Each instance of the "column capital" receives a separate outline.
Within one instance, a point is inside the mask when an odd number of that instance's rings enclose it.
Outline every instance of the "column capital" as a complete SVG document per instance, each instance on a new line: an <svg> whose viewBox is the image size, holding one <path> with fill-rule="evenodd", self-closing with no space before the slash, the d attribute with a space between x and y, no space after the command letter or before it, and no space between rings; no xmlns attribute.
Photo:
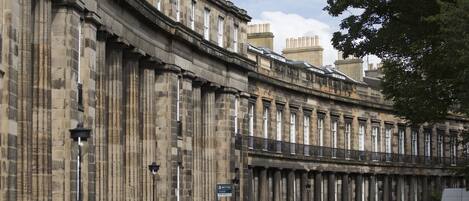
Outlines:
<svg viewBox="0 0 469 201"><path fill-rule="evenodd" d="M134 47L131 47L127 49L126 48L124 56L127 57L133 58L134 59L138 59L144 56L145 54L146 53L142 50Z"/></svg>
<svg viewBox="0 0 469 201"><path fill-rule="evenodd" d="M250 94L246 92L243 91L239 93L240 98L246 98L246 99L250 98Z"/></svg>
<svg viewBox="0 0 469 201"><path fill-rule="evenodd" d="M91 24L92 24L96 27L100 27L102 24L101 17L95 12L91 11L87 11L84 16L84 22Z"/></svg>
<svg viewBox="0 0 469 201"><path fill-rule="evenodd" d="M208 90L211 91L215 91L221 87L220 85L212 82L208 82L208 81L201 86Z"/></svg>
<svg viewBox="0 0 469 201"><path fill-rule="evenodd" d="M226 94L232 94L236 95L238 92L235 88L229 87L221 86L218 91L219 93Z"/></svg>
<svg viewBox="0 0 469 201"><path fill-rule="evenodd" d="M159 59L155 57L150 56L146 55L148 56L143 57L141 61L141 66L142 68L151 69L155 69L160 65L162 65L162 61Z"/></svg>
<svg viewBox="0 0 469 201"><path fill-rule="evenodd" d="M192 86L195 87L200 87L204 85L204 84L208 81L204 79L199 77L196 77L193 81Z"/></svg>
<svg viewBox="0 0 469 201"><path fill-rule="evenodd" d="M189 71L183 71L182 73L182 77L186 79L193 80L196 78L195 74L193 72Z"/></svg>
<svg viewBox="0 0 469 201"><path fill-rule="evenodd" d="M178 74L182 73L181 72L181 68L178 66L174 64L163 63L162 65L157 66L156 70L158 71L156 72L172 72Z"/></svg>
<svg viewBox="0 0 469 201"><path fill-rule="evenodd" d="M51 2L53 2L53 7L64 7L74 9L79 12L83 12L85 9L85 5L83 1L79 0L56 0Z"/></svg>
<svg viewBox="0 0 469 201"><path fill-rule="evenodd" d="M130 45L125 39L124 39L116 35L110 35L106 38L108 38L108 44L112 47L110 48L117 49L123 49L131 46Z"/></svg>

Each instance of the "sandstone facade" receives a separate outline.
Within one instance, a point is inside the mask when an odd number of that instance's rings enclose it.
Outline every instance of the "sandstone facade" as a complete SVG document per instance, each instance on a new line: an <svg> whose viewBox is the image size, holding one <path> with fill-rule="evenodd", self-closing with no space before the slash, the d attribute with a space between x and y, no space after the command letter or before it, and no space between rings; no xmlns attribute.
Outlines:
<svg viewBox="0 0 469 201"><path fill-rule="evenodd" d="M466 181L449 171L466 156L462 145L453 146L456 135L468 122L466 117L452 116L440 124L411 126L393 115L392 107L378 91L364 84L348 80L340 73L280 59L272 54L247 44L247 23L250 19L246 12L228 1L206 0L189 1L183 0L2 0L0 35L0 200L87 200L111 201L130 200L215 201L216 183L234 183L234 196L223 200L319 200L428 200L429 193L450 186L465 186ZM77 158L79 145L70 138L70 132L80 123L92 130L91 137L83 143L81 162ZM154 178L147 169L153 161L161 166ZM400 153L399 136L403 129L405 152ZM360 152L360 127L364 126L363 150ZM77 186L77 171L81 172L81 184ZM410 155L414 148L418 156ZM441 151L439 141L445 145ZM76 168L79 161L82 170Z"/></svg>

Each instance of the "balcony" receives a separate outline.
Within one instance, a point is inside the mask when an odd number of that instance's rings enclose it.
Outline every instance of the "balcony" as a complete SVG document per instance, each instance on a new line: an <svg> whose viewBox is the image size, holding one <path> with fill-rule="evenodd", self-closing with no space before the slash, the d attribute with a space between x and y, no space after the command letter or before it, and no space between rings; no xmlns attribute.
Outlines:
<svg viewBox="0 0 469 201"><path fill-rule="evenodd" d="M437 166L452 166L461 165L468 161L469 157L435 157L419 156L390 153L377 152L353 150L349 150L338 148L323 147L319 146L285 142L281 141L250 136L237 135L235 145L237 149L247 148L248 151L255 154L270 154L282 157L293 157L305 160L318 160L344 162L364 163L384 165L410 165Z"/></svg>

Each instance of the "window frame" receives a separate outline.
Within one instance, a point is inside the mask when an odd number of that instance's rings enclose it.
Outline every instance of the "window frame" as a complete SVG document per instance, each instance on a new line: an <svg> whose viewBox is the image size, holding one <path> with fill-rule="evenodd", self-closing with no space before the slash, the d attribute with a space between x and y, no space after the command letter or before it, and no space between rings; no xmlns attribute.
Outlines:
<svg viewBox="0 0 469 201"><path fill-rule="evenodd" d="M210 23L211 13L210 9L206 8L204 8L204 20L203 35L205 40L210 40Z"/></svg>

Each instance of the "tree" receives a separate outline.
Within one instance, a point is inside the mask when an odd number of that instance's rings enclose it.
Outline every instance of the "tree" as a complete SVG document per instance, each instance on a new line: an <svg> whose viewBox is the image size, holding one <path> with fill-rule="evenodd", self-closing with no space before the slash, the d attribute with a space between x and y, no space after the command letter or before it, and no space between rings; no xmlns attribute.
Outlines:
<svg viewBox="0 0 469 201"><path fill-rule="evenodd" d="M392 100L396 115L406 118L411 123L418 124L426 122L433 123L439 122L447 118L448 114L469 116L469 0L328 0L328 5L324 8L331 16L338 16L351 9L356 9L362 13L358 15L351 15L342 20L340 27L341 31L335 32L332 41L334 47L343 52L345 56L352 55L360 57L372 54L382 58L384 77L382 81L383 93L387 99ZM469 181L469 161L465 164L455 169L456 173L464 175ZM469 129L465 128L462 133L462 143L469 143Z"/></svg>
<svg viewBox="0 0 469 201"><path fill-rule="evenodd" d="M331 16L338 16L350 9L357 9L363 13L356 15L352 15L342 20L340 25L341 31L335 32L332 41L333 45L339 50L343 51L345 56L350 55L361 57L371 54L376 55L382 59L384 76L382 84L383 92L386 97L394 102L394 107L397 115L404 117L413 123L438 122L446 118L448 113L469 115L469 0L328 0L328 5L325 9Z"/></svg>

